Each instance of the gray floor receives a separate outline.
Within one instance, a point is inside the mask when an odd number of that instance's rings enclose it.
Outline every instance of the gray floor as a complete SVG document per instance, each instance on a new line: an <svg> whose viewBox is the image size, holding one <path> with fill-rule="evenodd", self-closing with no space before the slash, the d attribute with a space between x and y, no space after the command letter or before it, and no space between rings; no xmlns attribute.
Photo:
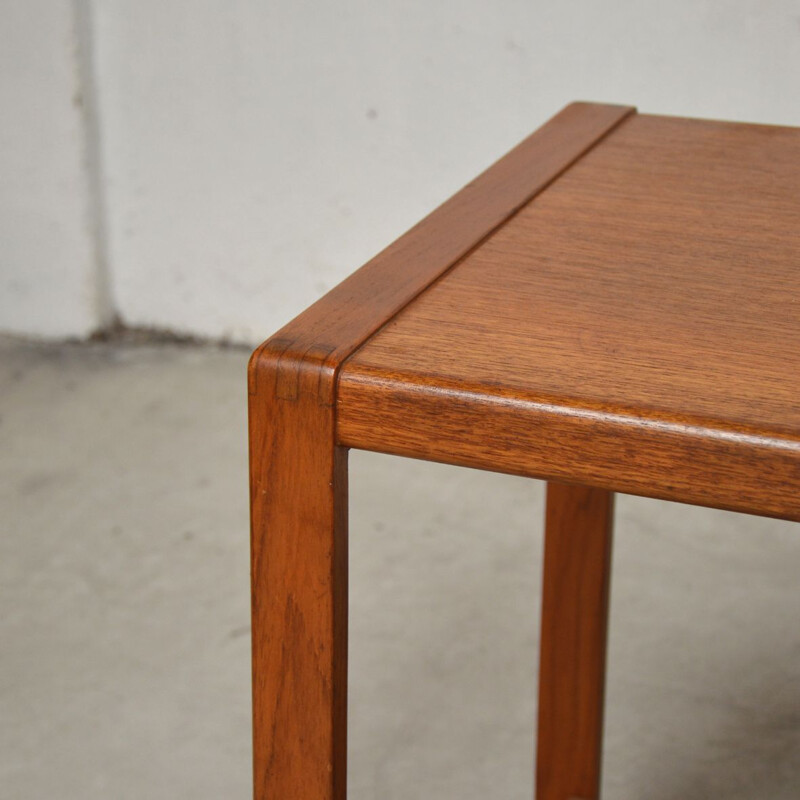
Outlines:
<svg viewBox="0 0 800 800"><path fill-rule="evenodd" d="M39 347L4 341L0 351L0 798L246 799L250 794L248 578L244 371L247 353L231 350L103 345ZM543 486L532 481L362 453L351 454L351 677L350 784L352 798L498 798L531 798ZM791 524L621 496L615 550L604 786L606 799L797 798L800 792L800 528Z"/></svg>

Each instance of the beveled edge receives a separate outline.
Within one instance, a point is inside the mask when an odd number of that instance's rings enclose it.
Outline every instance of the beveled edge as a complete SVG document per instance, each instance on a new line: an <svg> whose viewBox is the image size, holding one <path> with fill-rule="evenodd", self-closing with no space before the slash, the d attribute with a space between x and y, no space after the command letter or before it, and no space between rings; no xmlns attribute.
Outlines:
<svg viewBox="0 0 800 800"><path fill-rule="evenodd" d="M800 440L774 431L759 431L713 421L649 415L639 410L497 394L455 386L433 386L397 377L360 372L343 374L339 384L340 409L337 419L337 440L344 446L542 479L581 484L608 490L753 514L800 521Z"/></svg>

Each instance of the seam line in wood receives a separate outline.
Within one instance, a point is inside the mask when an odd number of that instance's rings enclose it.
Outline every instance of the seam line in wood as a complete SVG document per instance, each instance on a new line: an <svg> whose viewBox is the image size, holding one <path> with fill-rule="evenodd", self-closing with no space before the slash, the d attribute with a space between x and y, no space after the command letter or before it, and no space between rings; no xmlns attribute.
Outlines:
<svg viewBox="0 0 800 800"><path fill-rule="evenodd" d="M339 373L347 360L353 356L375 336L423 294L427 292L454 270L475 251L479 248L501 228L509 222L536 198L549 188L591 151L617 130L633 115L637 113L636 107L629 107L627 113L619 119L603 133L592 141L561 169L548 180L535 188L526 198L510 209L507 215L477 240L449 265L411 296L382 323L348 354L342 360L336 367L335 380L338 386Z"/></svg>

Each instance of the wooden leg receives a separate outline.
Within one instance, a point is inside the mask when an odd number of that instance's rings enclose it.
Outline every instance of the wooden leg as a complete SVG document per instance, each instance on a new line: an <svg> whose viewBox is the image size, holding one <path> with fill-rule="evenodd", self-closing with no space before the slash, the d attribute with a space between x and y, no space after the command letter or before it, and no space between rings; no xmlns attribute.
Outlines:
<svg viewBox="0 0 800 800"><path fill-rule="evenodd" d="M605 672L607 623L613 517L613 493L591 488L548 483L547 495L540 660L536 800L595 800L599 797Z"/></svg>
<svg viewBox="0 0 800 800"><path fill-rule="evenodd" d="M254 718L254 797L258 800L344 800L346 795L347 615L347 451L334 445L333 407L319 396L319 376L311 370L298 369L299 385L282 388L274 360L268 352L251 361L250 419L253 690Z"/></svg>

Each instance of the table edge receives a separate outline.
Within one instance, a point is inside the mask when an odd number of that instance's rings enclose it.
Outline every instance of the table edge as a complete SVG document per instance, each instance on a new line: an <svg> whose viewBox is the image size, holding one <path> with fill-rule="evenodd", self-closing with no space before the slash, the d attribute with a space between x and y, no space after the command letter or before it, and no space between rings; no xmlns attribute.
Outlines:
<svg viewBox="0 0 800 800"><path fill-rule="evenodd" d="M665 415L645 414L609 406L591 406L574 401L550 401L450 387L432 387L422 383L344 370L339 381L340 402L336 422L337 443L344 446L548 480L577 483L609 490L760 515L800 521L800 438L778 432Z"/></svg>

